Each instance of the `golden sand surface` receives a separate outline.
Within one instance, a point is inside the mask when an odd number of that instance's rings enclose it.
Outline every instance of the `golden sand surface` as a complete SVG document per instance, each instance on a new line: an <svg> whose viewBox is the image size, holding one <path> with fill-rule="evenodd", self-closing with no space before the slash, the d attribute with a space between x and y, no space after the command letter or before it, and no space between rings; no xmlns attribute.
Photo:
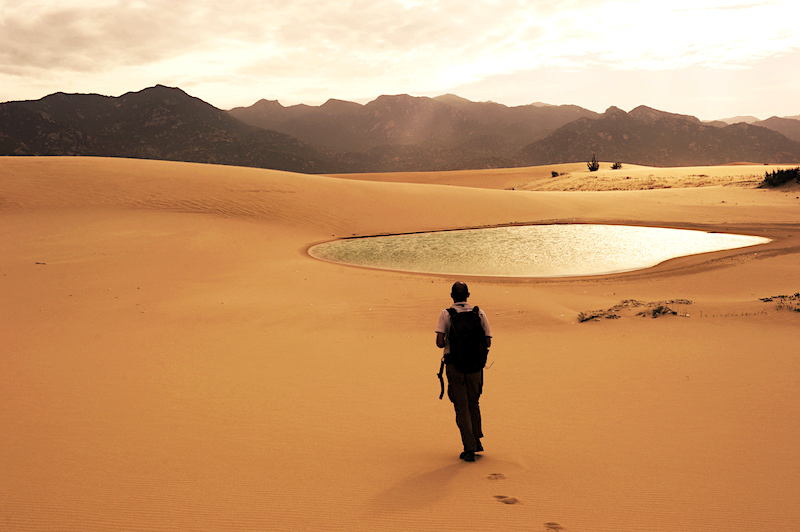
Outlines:
<svg viewBox="0 0 800 532"><path fill-rule="evenodd" d="M510 531L800 531L800 311L800 211L798 185L768 191L755 186L769 167L757 165L660 169L630 166L591 174L581 165L467 172L330 177L221 166L125 159L0 157L0 530L51 530ZM625 223L732 232L771 237L767 245L674 259L649 270L597 277L546 279L468 278L471 299L488 313L494 336L482 399L486 452L474 463L463 462L452 406L440 400L434 329L438 312L449 304L450 277L359 268L317 261L305 253L312 244L341 237L523 223L547 222ZM639 316L666 305L678 315Z"/></svg>
<svg viewBox="0 0 800 532"><path fill-rule="evenodd" d="M744 162L731 165L708 167L693 167L657 168L638 165L624 164L618 169L612 169L612 163L600 163L600 168L594 172L589 172L586 163L574 163L540 166L536 167L454 171L369 174L340 174L335 177L350 179L387 182L441 184L498 189L540 191L597 191L642 190L720 186L757 186L763 179L766 172L791 166L783 165L762 165Z"/></svg>

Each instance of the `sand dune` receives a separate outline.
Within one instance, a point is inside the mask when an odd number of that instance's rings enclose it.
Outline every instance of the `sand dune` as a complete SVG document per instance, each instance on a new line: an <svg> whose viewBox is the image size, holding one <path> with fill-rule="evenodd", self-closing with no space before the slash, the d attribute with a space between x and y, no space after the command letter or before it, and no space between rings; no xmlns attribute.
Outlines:
<svg viewBox="0 0 800 532"><path fill-rule="evenodd" d="M600 169L595 172L589 172L585 163L569 163L535 167L502 169L429 172L389 173L381 174L342 174L335 177L350 179L387 182L441 184L483 188L540 191L592 191L641 190L714 186L755 186L763 180L765 172L787 167L787 165L760 165L753 163L742 163L711 167L679 168L656 168L625 163L621 169L612 169L612 163L600 163Z"/></svg>
<svg viewBox="0 0 800 532"><path fill-rule="evenodd" d="M254 530L740 531L800 529L800 357L800 314L793 299L763 299L800 292L800 188L761 190L753 186L770 166L740 166L667 169L632 167L589 174L578 166L526 169L434 174L330 177L194 164L98 158L4 158L0 160L0 470L0 522L3 530ZM486 453L472 465L458 460L459 442L450 403L439 400L434 329L437 312L446 306L452 278L357 268L315 261L304 252L313 243L346 236L550 221L651 224L763 235L774 239L765 246L676 259L644 272L571 279L469 279L473 302L487 310L495 335L483 399ZM637 317L647 303L675 301L681 316ZM578 313L616 308L620 319L578 320Z"/></svg>

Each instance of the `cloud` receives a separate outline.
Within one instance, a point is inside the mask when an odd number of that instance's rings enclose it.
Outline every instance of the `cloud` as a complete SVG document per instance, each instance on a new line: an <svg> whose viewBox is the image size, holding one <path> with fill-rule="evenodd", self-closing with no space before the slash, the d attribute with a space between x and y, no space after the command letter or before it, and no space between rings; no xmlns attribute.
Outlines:
<svg viewBox="0 0 800 532"><path fill-rule="evenodd" d="M763 119L773 116L792 116L800 113L800 107L796 95L800 77L795 65L800 64L800 49L783 55L771 57L747 68L721 70L705 66L696 66L673 70L646 71L642 70L620 70L599 62L583 68L569 70L553 67L543 67L526 71L489 77L475 83L452 87L447 91L475 101L495 99L498 87L506 87L503 104L522 105L541 100L553 104L575 104L601 113L612 105L628 110L644 105L671 112L686 114L709 120L739 115L752 115Z"/></svg>
<svg viewBox="0 0 800 532"><path fill-rule="evenodd" d="M778 0L747 4L717 0L675 0L665 3L625 0L533 0L483 0L469 3L462 0L340 0L332 3L313 0L130 0L0 0L0 87L44 87L50 83L57 90L77 90L90 84L93 91L132 90L156 83L176 84L219 106L248 104L262 97L276 97L293 102L319 103L330 97L359 100L386 93L437 91L509 74L545 68L579 70L601 64L613 70L659 71L701 67L720 69L746 68L756 61L800 49L794 0Z"/></svg>
<svg viewBox="0 0 800 532"><path fill-rule="evenodd" d="M732 5L724 2L720 5L715 5L699 7L691 7L674 10L677 12L686 12L706 10L720 10L724 11L726 10L731 11L746 10L754 8L767 6L771 3L768 1L762 1L764 2L745 4L734 4Z"/></svg>
<svg viewBox="0 0 800 532"><path fill-rule="evenodd" d="M178 57L196 58L226 56L230 65L285 65L286 58L293 62L301 58L316 67L319 63L357 61L368 67L390 64L423 70L448 70L447 65L472 65L480 71L499 61L524 67L597 52L613 61L637 61L644 66L652 55L666 56L668 61L730 61L776 51L771 36L783 33L790 45L798 46L796 29L785 15L787 6L782 1L732 6L718 2L677 2L663 7L651 2L594 1L543 2L486 1L465 3L447 0L431 0L427 2L346 0L324 3L301 0L290 2L148 0L129 2L40 0L31 2L4 2L2 26L2 64L7 65L86 71L121 65L141 65ZM769 20L769 32L752 32L753 23ZM682 4L697 12L688 17ZM717 49L718 55L702 53L709 48ZM745 8L749 12L745 18L738 13Z"/></svg>

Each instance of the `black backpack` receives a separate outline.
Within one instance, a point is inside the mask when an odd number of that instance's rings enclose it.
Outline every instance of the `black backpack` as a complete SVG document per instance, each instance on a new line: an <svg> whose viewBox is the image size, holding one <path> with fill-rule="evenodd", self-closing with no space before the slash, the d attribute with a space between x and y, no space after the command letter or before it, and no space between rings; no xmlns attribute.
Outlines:
<svg viewBox="0 0 800 532"><path fill-rule="evenodd" d="M459 312L452 308L448 308L451 324L448 337L450 351L445 358L446 363L455 365L456 369L462 373L474 373L484 369L487 360L488 350L485 332L482 325L479 313L479 309L476 305L470 312Z"/></svg>

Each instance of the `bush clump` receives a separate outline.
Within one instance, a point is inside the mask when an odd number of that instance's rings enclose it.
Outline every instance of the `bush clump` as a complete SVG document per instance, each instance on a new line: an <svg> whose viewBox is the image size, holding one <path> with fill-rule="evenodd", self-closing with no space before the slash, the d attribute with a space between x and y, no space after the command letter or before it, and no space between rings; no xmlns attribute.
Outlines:
<svg viewBox="0 0 800 532"><path fill-rule="evenodd" d="M775 310L783 310L785 309L800 312L800 292L797 292L793 295L780 295L763 298L759 298L762 302L775 302Z"/></svg>
<svg viewBox="0 0 800 532"><path fill-rule="evenodd" d="M762 188L773 187L779 186L794 180L800 183L800 167L788 169L780 169L765 173L765 178L759 186Z"/></svg>
<svg viewBox="0 0 800 532"><path fill-rule="evenodd" d="M656 307L649 309L638 314L640 316L651 316L652 318L656 318L661 315L678 315L677 311L672 310L671 308L665 305L660 305Z"/></svg>
<svg viewBox="0 0 800 532"><path fill-rule="evenodd" d="M593 153L591 161L587 163L587 166L590 171L593 172L598 170L600 165L599 164L594 153Z"/></svg>
<svg viewBox="0 0 800 532"><path fill-rule="evenodd" d="M611 168L615 170L617 169L621 169L622 167L622 163L620 162L616 162L614 163L613 163Z"/></svg>

